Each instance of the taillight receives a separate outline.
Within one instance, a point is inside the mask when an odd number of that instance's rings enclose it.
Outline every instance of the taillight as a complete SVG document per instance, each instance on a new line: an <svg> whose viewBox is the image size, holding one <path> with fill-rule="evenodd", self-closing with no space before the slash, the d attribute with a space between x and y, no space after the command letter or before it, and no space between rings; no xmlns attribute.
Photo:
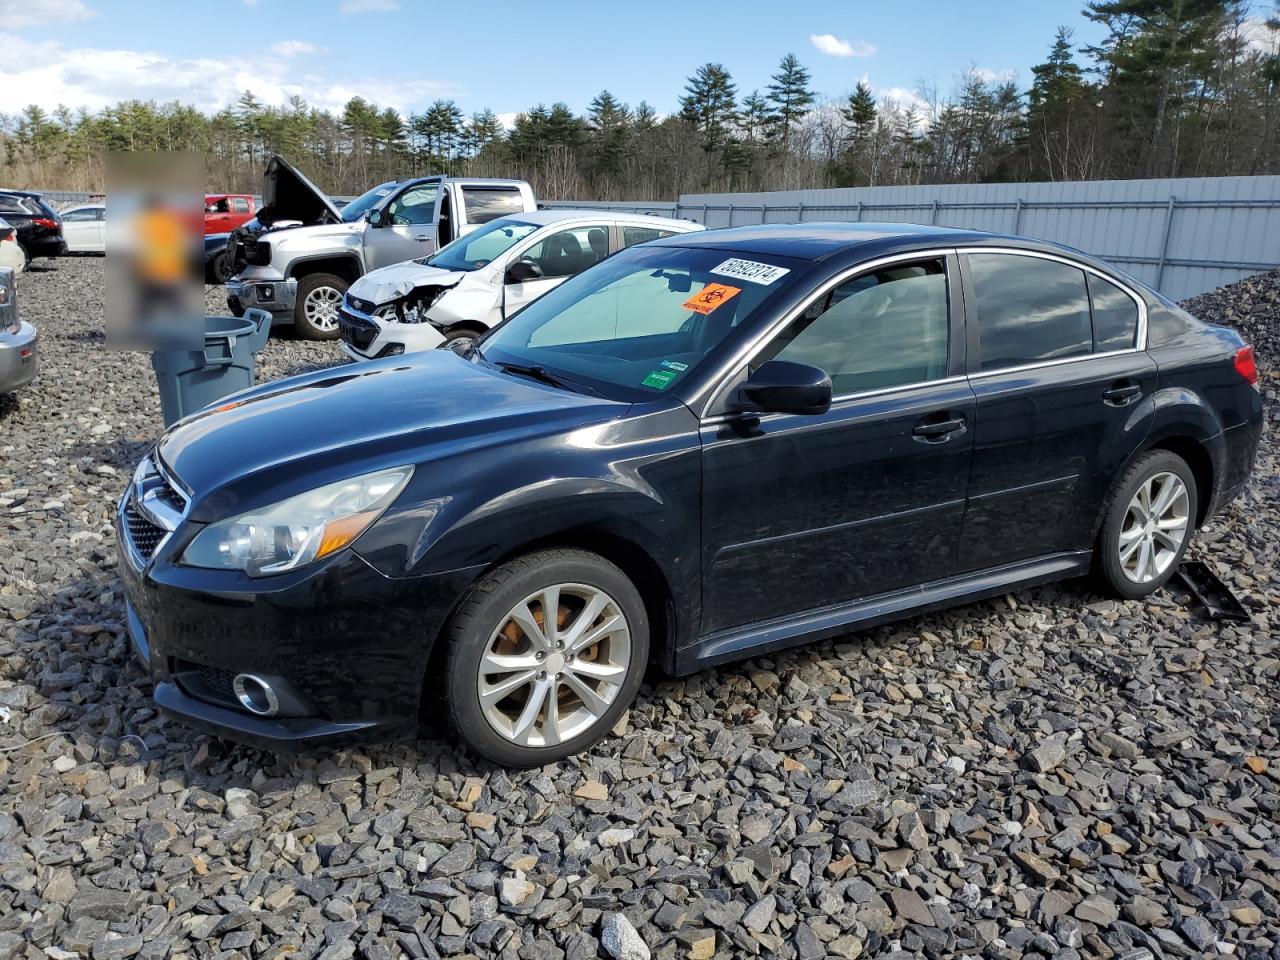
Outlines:
<svg viewBox="0 0 1280 960"><path fill-rule="evenodd" d="M1259 377L1254 350L1252 346L1245 345L1236 351L1234 359L1234 367L1238 374L1253 386L1258 383Z"/></svg>
<svg viewBox="0 0 1280 960"><path fill-rule="evenodd" d="M47 229L57 229L60 225L57 221L49 218L41 217L32 218L31 223L35 226Z"/></svg>

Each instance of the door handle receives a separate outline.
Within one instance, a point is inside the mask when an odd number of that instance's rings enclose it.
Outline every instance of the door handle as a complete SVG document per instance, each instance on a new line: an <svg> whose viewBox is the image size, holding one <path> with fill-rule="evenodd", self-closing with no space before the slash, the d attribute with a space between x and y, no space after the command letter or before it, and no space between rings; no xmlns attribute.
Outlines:
<svg viewBox="0 0 1280 960"><path fill-rule="evenodd" d="M1103 391L1103 399L1107 404L1115 406L1124 406L1136 400L1142 394L1142 388L1139 384L1121 381L1114 384L1107 389Z"/></svg>
<svg viewBox="0 0 1280 960"><path fill-rule="evenodd" d="M425 243L432 242L432 238L424 237L417 237L413 238L415 242Z"/></svg>
<svg viewBox="0 0 1280 960"><path fill-rule="evenodd" d="M916 425L913 429L913 436L927 442L939 442L948 438L952 434L963 430L967 424L963 418L957 418L940 421L923 422Z"/></svg>

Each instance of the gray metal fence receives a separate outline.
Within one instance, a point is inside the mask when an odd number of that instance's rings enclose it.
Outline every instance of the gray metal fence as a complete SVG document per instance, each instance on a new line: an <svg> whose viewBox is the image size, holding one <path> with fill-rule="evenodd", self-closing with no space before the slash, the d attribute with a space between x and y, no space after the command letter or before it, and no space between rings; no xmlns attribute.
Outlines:
<svg viewBox="0 0 1280 960"><path fill-rule="evenodd" d="M912 222L961 227L1034 237L1070 245L1116 265L1172 298L1181 299L1280 265L1280 176L1053 183L974 184L861 188L730 194L684 194L675 202L553 203L549 206L597 208L689 218L713 228L763 223L830 221Z"/></svg>

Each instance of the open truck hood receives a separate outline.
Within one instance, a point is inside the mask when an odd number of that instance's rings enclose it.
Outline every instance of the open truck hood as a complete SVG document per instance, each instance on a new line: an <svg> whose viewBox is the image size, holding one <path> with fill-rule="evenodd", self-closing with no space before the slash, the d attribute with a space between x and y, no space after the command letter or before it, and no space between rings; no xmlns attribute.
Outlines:
<svg viewBox="0 0 1280 960"><path fill-rule="evenodd" d="M336 223L341 221L340 213L332 201L298 170L278 155L272 155L263 174L262 189L263 205L257 213L257 221L266 228L282 220L299 221L303 224Z"/></svg>

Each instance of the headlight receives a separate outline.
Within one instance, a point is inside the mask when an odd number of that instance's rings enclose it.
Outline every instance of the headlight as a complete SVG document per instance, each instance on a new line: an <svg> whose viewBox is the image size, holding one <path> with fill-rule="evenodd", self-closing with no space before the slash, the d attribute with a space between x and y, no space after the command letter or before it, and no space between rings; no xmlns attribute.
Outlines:
<svg viewBox="0 0 1280 960"><path fill-rule="evenodd" d="M385 322L398 322L399 318L397 305L393 303L376 308L371 315Z"/></svg>
<svg viewBox="0 0 1280 960"><path fill-rule="evenodd" d="M412 466L401 466L324 486L267 507L216 523L201 531L186 549L182 561L188 565L207 568L242 570L252 576L263 576L294 569L334 553L356 540L391 504L413 474Z"/></svg>

